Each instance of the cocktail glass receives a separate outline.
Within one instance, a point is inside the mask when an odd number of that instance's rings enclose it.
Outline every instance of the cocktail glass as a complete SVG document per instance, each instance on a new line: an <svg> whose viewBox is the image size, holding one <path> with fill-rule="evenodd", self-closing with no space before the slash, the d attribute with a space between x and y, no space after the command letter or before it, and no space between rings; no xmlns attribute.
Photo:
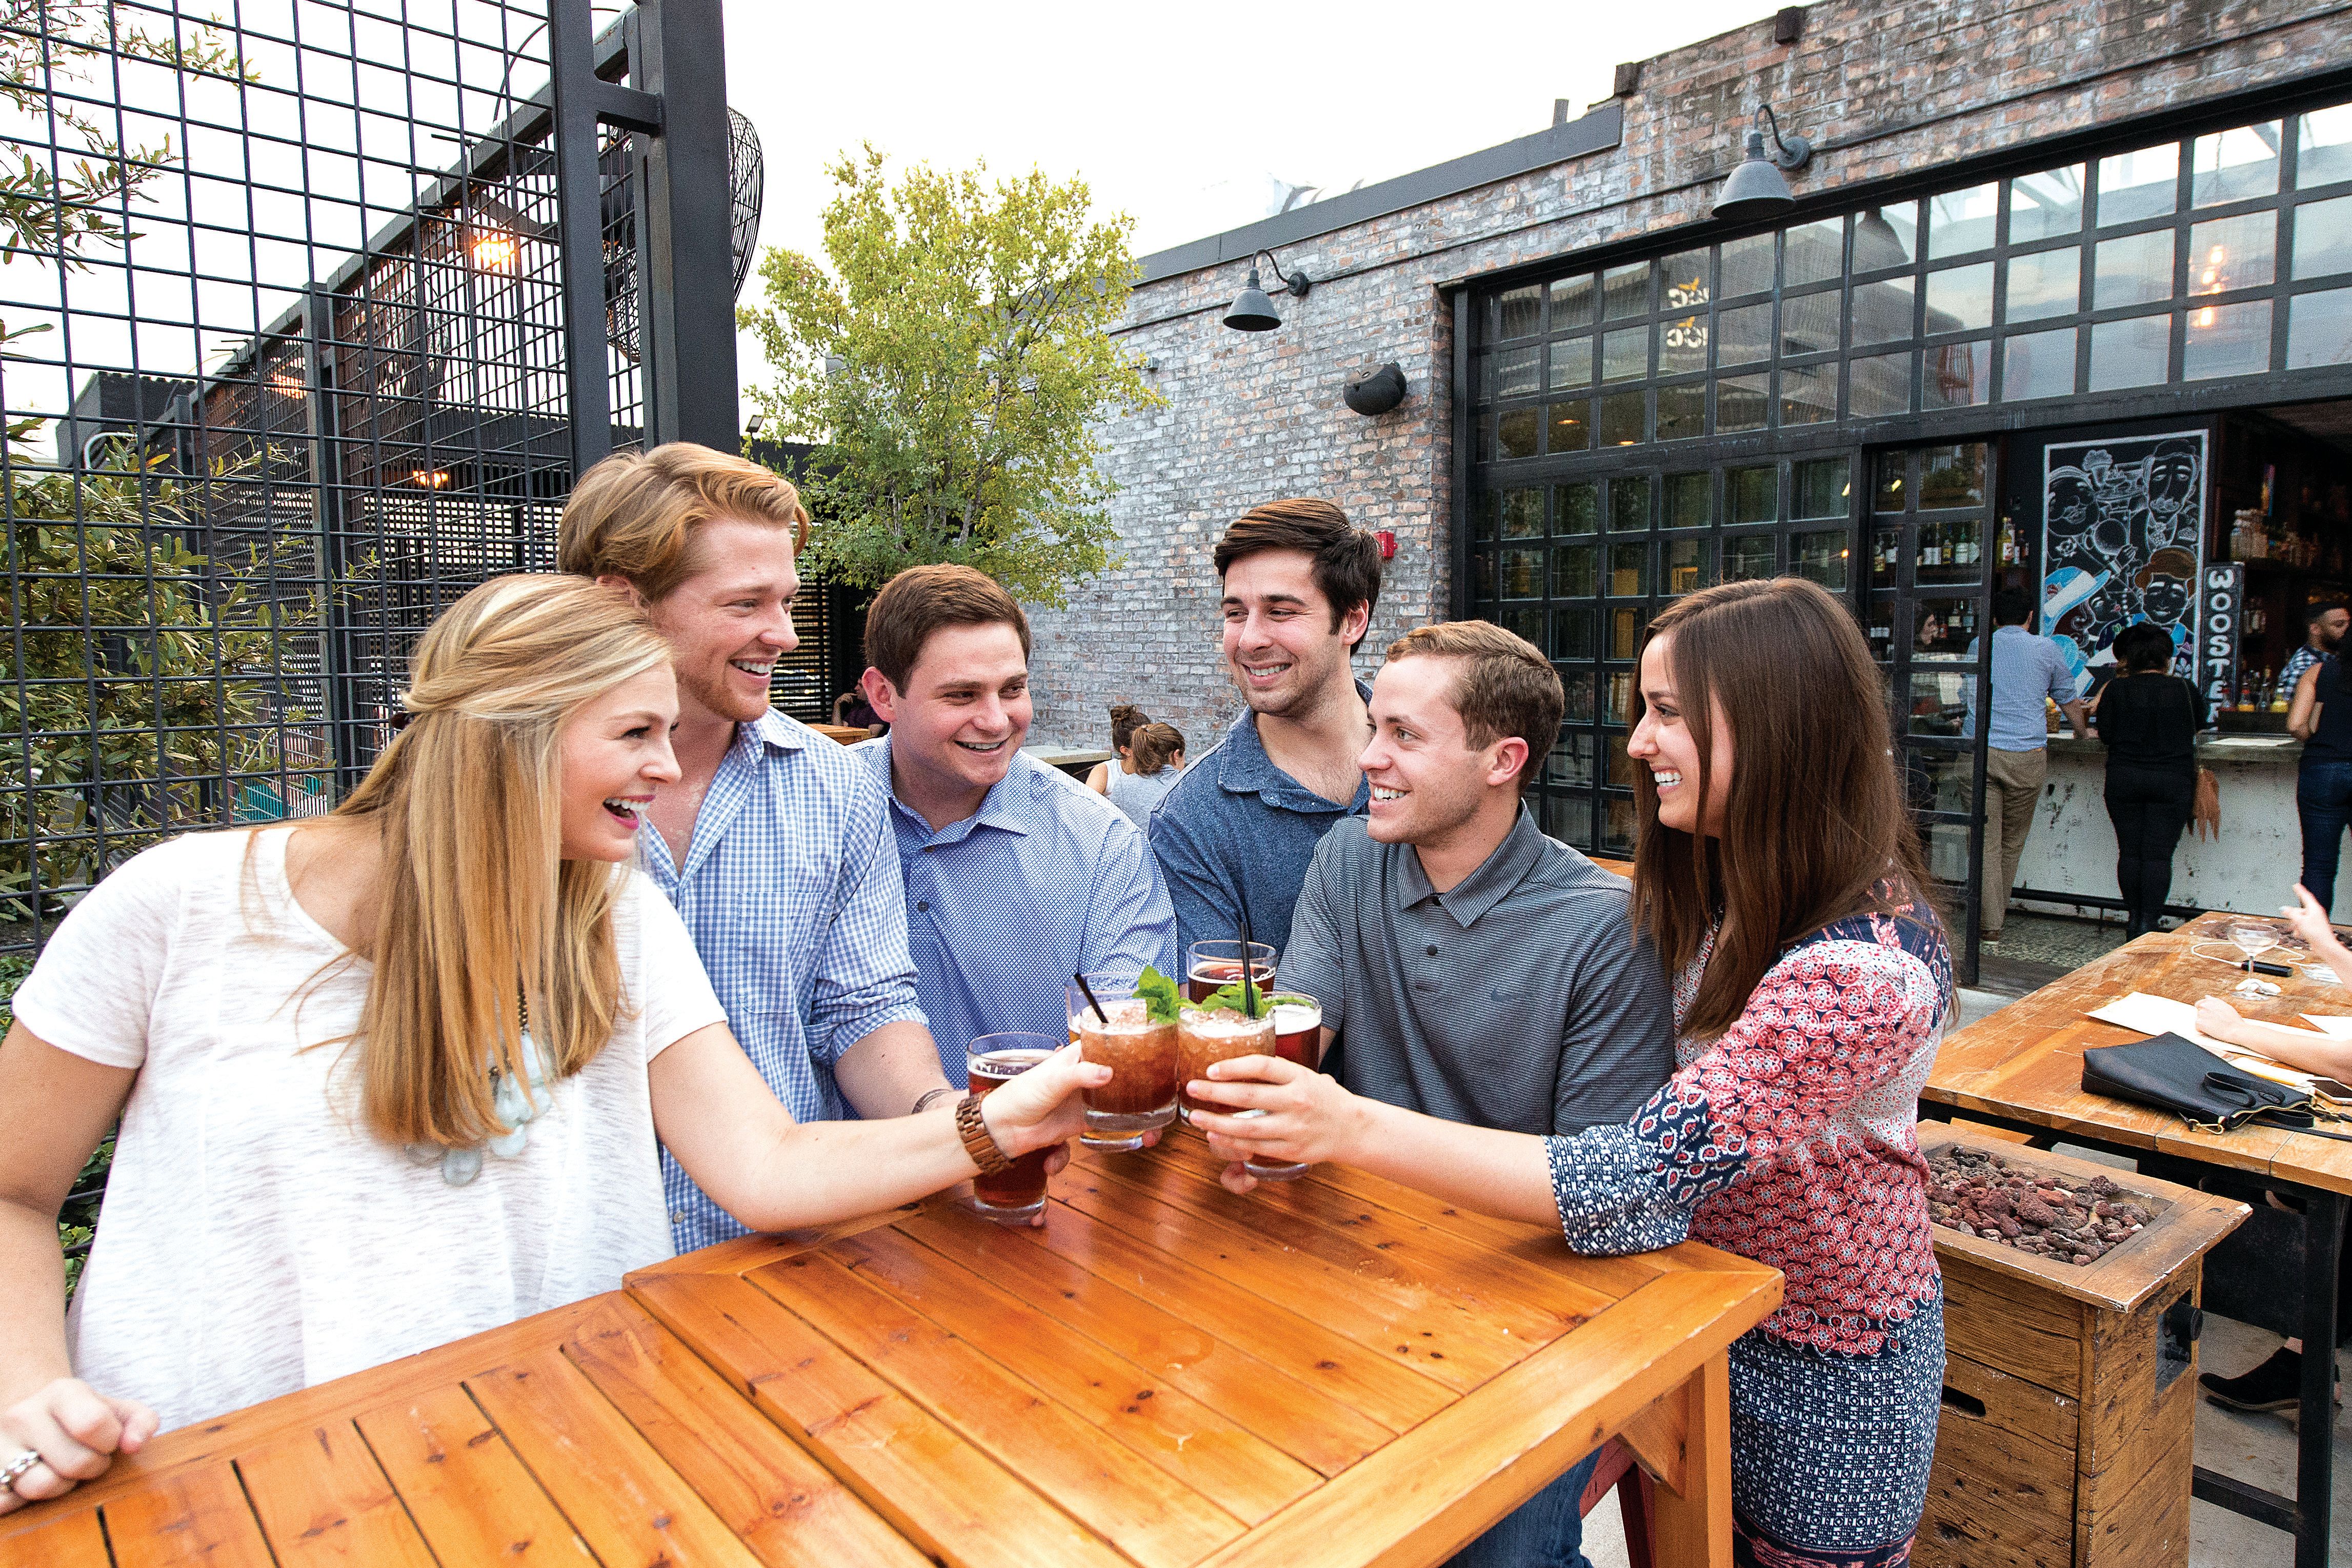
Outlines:
<svg viewBox="0 0 2352 1568"><path fill-rule="evenodd" d="M1243 973L1243 943L1234 940L1197 941L1189 948L1187 973L1187 999L1197 1004L1225 985L1239 982ZM1252 979L1261 987L1270 984L1276 973L1276 951L1270 944L1254 942L1248 944Z"/></svg>
<svg viewBox="0 0 2352 1568"><path fill-rule="evenodd" d="M1260 1114L1264 1112L1231 1112L1227 1107L1194 1101L1183 1086L1206 1076L1206 1068L1215 1062L1258 1055L1272 1056L1276 1050L1276 1022L1269 1011L1254 1018L1230 1009L1199 1009L1188 1007L1180 1011L1177 1027L1181 1113L1189 1124L1195 1110L1204 1109L1213 1113Z"/></svg>
<svg viewBox="0 0 2352 1568"><path fill-rule="evenodd" d="M1047 1182L1045 1164L1048 1150L1041 1147L1013 1160L1007 1169L996 1173L980 1172L972 1180L972 1207L983 1216L1002 1224L1024 1224L1044 1211ZM969 1082L971 1092L984 1098L1004 1083L1047 1059L1059 1044L1047 1036L1007 1033L977 1037L968 1047Z"/></svg>
<svg viewBox="0 0 2352 1568"><path fill-rule="evenodd" d="M1143 1132L1167 1126L1175 1118L1177 1095L1177 1024L1152 1020L1147 1001L1134 993L1137 976L1096 974L1065 987L1071 1036L1085 1060L1109 1066L1114 1071L1110 1083L1085 1090L1086 1129L1081 1140L1088 1148L1112 1152L1141 1148Z"/></svg>
<svg viewBox="0 0 2352 1568"><path fill-rule="evenodd" d="M2225 929L2225 936L2246 956L2249 976L2233 988L2236 994L2251 997L2273 997L2280 994L2278 985L2253 976L2251 967L2254 958L2278 945L2278 931L2268 921L2231 922Z"/></svg>

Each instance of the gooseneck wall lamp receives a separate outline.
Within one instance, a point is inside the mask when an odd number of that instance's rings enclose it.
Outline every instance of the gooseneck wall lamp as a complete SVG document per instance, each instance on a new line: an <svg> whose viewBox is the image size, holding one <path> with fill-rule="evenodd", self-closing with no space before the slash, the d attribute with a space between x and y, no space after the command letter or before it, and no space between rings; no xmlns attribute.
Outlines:
<svg viewBox="0 0 2352 1568"><path fill-rule="evenodd" d="M1801 169L1809 161L1813 148L1804 136L1783 137L1778 128L1776 116L1769 104L1759 107L1753 125L1747 133L1745 157L1725 182L1711 215L1717 218L1738 219L1775 216L1795 204L1783 173ZM1769 126L1773 149L1768 153L1765 139Z"/></svg>
<svg viewBox="0 0 2352 1568"><path fill-rule="evenodd" d="M1270 331L1281 326L1281 320L1261 285L1257 259L1263 258L1282 286L1296 298L1304 299L1310 290L1311 279L1303 268L1296 268L1286 276L1270 251L1261 250L1254 255L1244 289L1235 298L1223 319L1223 326L1234 330L1252 332Z"/></svg>

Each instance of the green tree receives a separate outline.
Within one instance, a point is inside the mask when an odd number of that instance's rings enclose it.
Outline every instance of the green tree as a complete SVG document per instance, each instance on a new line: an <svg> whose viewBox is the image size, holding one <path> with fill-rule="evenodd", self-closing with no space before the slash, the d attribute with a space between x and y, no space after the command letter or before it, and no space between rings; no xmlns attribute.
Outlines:
<svg viewBox="0 0 2352 1568"><path fill-rule="evenodd" d="M802 485L824 527L813 537L808 558L815 574L854 586L875 587L908 564L959 562L989 574L1019 597L1062 605L1068 584L1115 566L1108 504L1117 488L1099 468L1103 419L1163 402L1143 380L1140 360L1108 332L1123 318L1138 268L1130 249L1131 218L1093 222L1084 182L1053 183L1041 173L985 185L986 166L949 174L917 165L891 184L871 145L829 168L838 189L823 217L827 268L800 253L771 247L761 263L767 305L740 311L778 374L751 395L778 430L816 445Z"/></svg>

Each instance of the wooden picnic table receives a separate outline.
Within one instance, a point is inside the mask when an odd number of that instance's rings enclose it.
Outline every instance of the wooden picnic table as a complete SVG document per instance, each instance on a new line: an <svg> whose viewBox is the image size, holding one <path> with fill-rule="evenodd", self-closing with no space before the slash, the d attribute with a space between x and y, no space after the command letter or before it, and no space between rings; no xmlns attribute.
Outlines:
<svg viewBox="0 0 2352 1568"><path fill-rule="evenodd" d="M819 1234L744 1238L640 1271L616 1291L163 1436L74 1493L0 1520L0 1568L484 1562L1082 1568L1437 1563L1613 1435L1657 1478L1652 1513L1662 1563L1730 1563L1727 1345L1780 1303L1777 1271L1696 1243L1624 1259L1577 1259L1550 1231L1471 1215L1345 1167L1237 1198L1218 1187L1206 1145L1181 1131L1150 1152L1080 1157L1055 1179L1045 1227L1002 1229L944 1196Z"/></svg>
<svg viewBox="0 0 2352 1568"><path fill-rule="evenodd" d="M2221 931L2235 916L2210 912L2170 932L2146 935L1953 1034L1945 1041L1921 1098L1921 1116L1949 1120L1954 1114L2032 1134L2042 1148L2057 1138L2148 1162L2172 1180L2195 1179L2196 1169L2236 1173L2300 1203L2305 1242L2300 1322L2307 1344L2335 1343L2337 1264L2352 1175L2352 1143L2283 1128L2248 1126L2227 1133L2200 1132L2166 1111L2086 1092L2080 1088L2084 1049L2142 1039L2135 1032L2085 1016L2086 1011L2137 991L2191 1003L2206 995L2224 995L2248 1017L2307 1028L2299 1013L2352 1014L2352 989L2296 974L2276 980L2281 995L2260 1001L2229 994L2242 974L2190 950L2235 953ZM2305 1356L2296 1498L2291 1500L2201 1468L2195 1472L2194 1495L2295 1534L2295 1568L2317 1568L2327 1562L2332 1472L2332 1357Z"/></svg>

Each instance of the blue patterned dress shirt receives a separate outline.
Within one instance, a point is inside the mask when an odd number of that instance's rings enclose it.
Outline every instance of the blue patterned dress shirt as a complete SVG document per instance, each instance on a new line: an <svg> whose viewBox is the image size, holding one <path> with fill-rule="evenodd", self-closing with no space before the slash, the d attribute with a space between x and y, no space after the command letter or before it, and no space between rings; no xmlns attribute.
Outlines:
<svg viewBox="0 0 2352 1568"><path fill-rule="evenodd" d="M1106 799L1028 755L1017 754L1006 777L990 789L974 816L934 831L921 815L893 798L889 806L901 867L919 994L950 1083L966 1083L965 1047L980 1035L1024 1031L1066 1039L1065 988L1072 973L1136 973L1148 964L1175 974L1175 917L1142 831ZM890 788L890 736L851 747L886 792Z"/></svg>
<svg viewBox="0 0 2352 1568"><path fill-rule="evenodd" d="M797 1121L840 1120L852 1115L835 1086L832 1067L849 1048L886 1024L924 1021L908 951L905 907L887 835L888 797L850 750L772 710L739 728L701 804L683 868L674 865L665 839L648 825L638 837L644 868L679 911L742 1048ZM664 1150L663 1178L677 1247L682 1253L748 1233L704 1193Z"/></svg>

